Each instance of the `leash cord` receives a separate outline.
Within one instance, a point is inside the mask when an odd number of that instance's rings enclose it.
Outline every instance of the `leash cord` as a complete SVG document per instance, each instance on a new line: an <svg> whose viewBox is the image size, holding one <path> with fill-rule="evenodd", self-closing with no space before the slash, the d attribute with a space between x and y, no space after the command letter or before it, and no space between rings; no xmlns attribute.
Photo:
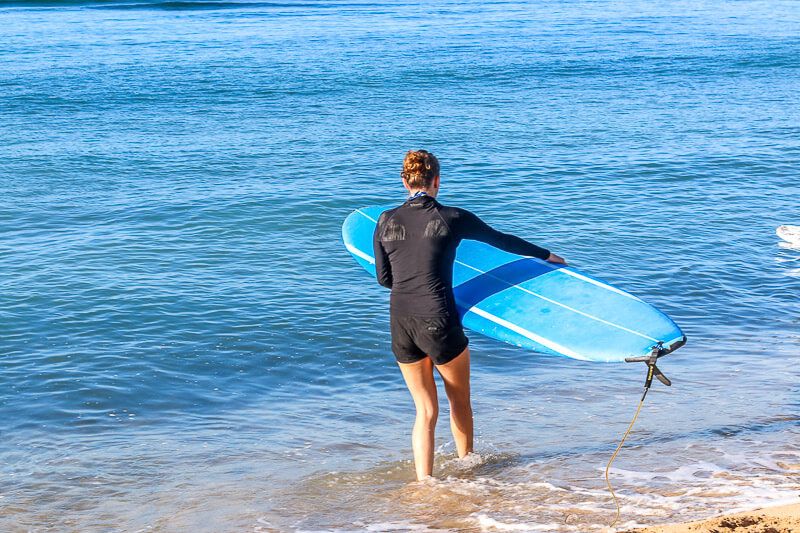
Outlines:
<svg viewBox="0 0 800 533"><path fill-rule="evenodd" d="M631 431L637 419L642 408L647 391L646 390L639 403L633 418L630 423L618 446L615 450L608 463L605 470L605 479L609 490L616 506L616 514L615 518L609 527L614 527L620 519L621 513L620 504L609 480L609 471L613 462Z"/></svg>

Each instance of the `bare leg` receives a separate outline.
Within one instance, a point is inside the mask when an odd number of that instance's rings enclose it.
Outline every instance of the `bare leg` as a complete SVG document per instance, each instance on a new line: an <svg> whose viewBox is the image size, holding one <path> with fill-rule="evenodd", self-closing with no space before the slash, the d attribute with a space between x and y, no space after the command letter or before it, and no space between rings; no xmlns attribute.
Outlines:
<svg viewBox="0 0 800 533"><path fill-rule="evenodd" d="M470 397L470 355L469 348L467 348L454 359L443 365L435 366L443 379L450 406L450 421L451 429L456 445L459 457L463 457L473 451L473 416Z"/></svg>
<svg viewBox="0 0 800 533"><path fill-rule="evenodd" d="M428 357L416 363L398 363L416 407L416 417L412 435L412 445L417 479L421 480L432 475L434 448L434 437L435 427L438 415L438 400L435 382L433 376L433 363Z"/></svg>

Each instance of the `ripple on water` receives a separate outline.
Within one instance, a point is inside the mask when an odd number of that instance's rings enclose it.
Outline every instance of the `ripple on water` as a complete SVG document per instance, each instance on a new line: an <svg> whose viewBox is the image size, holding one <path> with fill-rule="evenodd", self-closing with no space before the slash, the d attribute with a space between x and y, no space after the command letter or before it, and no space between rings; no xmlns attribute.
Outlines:
<svg viewBox="0 0 800 533"><path fill-rule="evenodd" d="M534 5L528 2L433 2L428 4L328 2L24 2L0 8L0 83L6 90L0 112L0 406L1 530L77 529L244 530L330 529L601 530L614 510L601 482L601 472L640 395L642 367L593 365L528 353L472 335L473 381L479 456L468 462L454 460L443 407L438 436L438 482L413 484L408 437L414 410L389 351L387 293L361 272L341 245L340 223L353 208L402 198L398 165L405 150L424 146L441 156L443 177L442 201L471 209L498 227L557 250L583 269L635 293L675 317L691 341L661 364L675 386L654 389L613 474L628 525L695 518L710 512L786 496L797 479L797 373L800 254L773 234L780 224L797 224L799 150L796 54L799 17L794 2L707 1L685 6L636 2Z"/></svg>

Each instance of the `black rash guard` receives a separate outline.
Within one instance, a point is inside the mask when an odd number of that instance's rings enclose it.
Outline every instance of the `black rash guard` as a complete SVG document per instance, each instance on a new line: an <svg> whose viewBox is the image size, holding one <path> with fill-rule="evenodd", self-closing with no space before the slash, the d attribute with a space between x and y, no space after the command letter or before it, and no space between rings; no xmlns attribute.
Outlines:
<svg viewBox="0 0 800 533"><path fill-rule="evenodd" d="M455 207L443 206L428 194L411 198L400 206L382 213L378 221L373 239L377 280L382 285L391 289L391 313L395 316L458 316L452 289L452 275L456 249L463 238L481 241L511 253L545 259L551 255L549 251L512 235L502 233L492 228L471 212Z"/></svg>

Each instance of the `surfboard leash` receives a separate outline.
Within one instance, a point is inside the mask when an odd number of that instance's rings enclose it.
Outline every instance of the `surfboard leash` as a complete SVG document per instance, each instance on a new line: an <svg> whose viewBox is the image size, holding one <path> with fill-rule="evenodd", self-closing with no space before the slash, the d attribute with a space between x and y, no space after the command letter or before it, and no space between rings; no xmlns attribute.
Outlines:
<svg viewBox="0 0 800 533"><path fill-rule="evenodd" d="M653 346L649 355L642 357L626 358L625 362L644 362L647 366L647 372L644 386L644 390L634 415L625 432L621 440L613 453L605 469L605 480L616 507L616 515L609 527L615 527L621 516L621 508L617 497L610 482L609 475L610 468L630 433L641 411L645 399L655 377L666 386L671 386L671 381L660 371L656 365L656 361L661 357L673 351L684 344L686 341L685 336L679 343L667 350L663 349L663 342L659 342L657 345Z"/></svg>

